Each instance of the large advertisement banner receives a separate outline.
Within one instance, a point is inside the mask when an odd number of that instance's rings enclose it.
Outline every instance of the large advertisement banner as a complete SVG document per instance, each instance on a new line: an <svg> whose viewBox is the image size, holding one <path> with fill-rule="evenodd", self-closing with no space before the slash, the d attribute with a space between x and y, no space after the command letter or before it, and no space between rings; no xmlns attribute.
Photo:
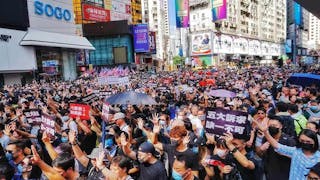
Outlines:
<svg viewBox="0 0 320 180"><path fill-rule="evenodd" d="M88 20L102 22L106 22L110 21L110 11L103 8L92 6L87 4L83 4L83 18L86 20Z"/></svg>
<svg viewBox="0 0 320 180"><path fill-rule="evenodd" d="M134 46L135 52L149 52L149 36L148 25L146 24L138 24L133 26L134 40Z"/></svg>
<svg viewBox="0 0 320 180"><path fill-rule="evenodd" d="M175 0L176 14L176 25L178 28L189 27L189 18L190 20L189 13L189 0Z"/></svg>
<svg viewBox="0 0 320 180"><path fill-rule="evenodd" d="M207 109L206 118L206 123L205 127L206 131L210 134L219 135L221 136L225 133L229 132L242 138L246 138L250 135L251 127L250 123L248 119L248 114L245 112L228 110L220 108L209 108Z"/></svg>
<svg viewBox="0 0 320 180"><path fill-rule="evenodd" d="M212 38L211 33L205 33L201 34L196 34L192 35L192 55L207 55L212 54Z"/></svg>
<svg viewBox="0 0 320 180"><path fill-rule="evenodd" d="M156 33L152 31L150 31L149 34L149 45L150 53L152 54L156 54Z"/></svg>
<svg viewBox="0 0 320 180"><path fill-rule="evenodd" d="M213 21L217 21L219 20L226 19L227 17L227 0L212 0L212 15Z"/></svg>

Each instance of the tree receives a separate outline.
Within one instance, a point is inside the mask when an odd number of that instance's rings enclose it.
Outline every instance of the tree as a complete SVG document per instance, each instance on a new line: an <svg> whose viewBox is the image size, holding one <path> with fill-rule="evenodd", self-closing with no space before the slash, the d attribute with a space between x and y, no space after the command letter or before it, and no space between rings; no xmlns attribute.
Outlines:
<svg viewBox="0 0 320 180"><path fill-rule="evenodd" d="M173 58L173 64L176 65L184 65L185 61L185 57L175 56Z"/></svg>
<svg viewBox="0 0 320 180"><path fill-rule="evenodd" d="M207 64L205 60L202 60L202 68L205 69L207 68Z"/></svg>

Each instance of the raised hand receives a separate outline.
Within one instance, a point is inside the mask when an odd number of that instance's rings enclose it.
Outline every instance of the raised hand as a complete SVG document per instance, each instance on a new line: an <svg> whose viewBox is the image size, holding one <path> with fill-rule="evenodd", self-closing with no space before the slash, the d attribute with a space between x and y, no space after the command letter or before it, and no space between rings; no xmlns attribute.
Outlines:
<svg viewBox="0 0 320 180"><path fill-rule="evenodd" d="M127 142L126 137L124 133L123 132L120 136L120 141L122 146L126 146L128 144L128 140Z"/></svg>
<svg viewBox="0 0 320 180"><path fill-rule="evenodd" d="M76 132L74 131L70 131L68 135L69 137L69 142L72 144L76 142Z"/></svg>
<svg viewBox="0 0 320 180"><path fill-rule="evenodd" d="M228 133L224 133L224 139L226 140L226 144L232 144L233 136L229 131Z"/></svg>
<svg viewBox="0 0 320 180"><path fill-rule="evenodd" d="M142 118L138 118L137 121L138 119L138 125L139 129L141 129L142 131L144 122Z"/></svg>
<svg viewBox="0 0 320 180"><path fill-rule="evenodd" d="M45 143L50 143L50 139L46 131L44 131L42 137L42 141Z"/></svg>
<svg viewBox="0 0 320 180"><path fill-rule="evenodd" d="M32 150L33 157L31 158L32 164L36 165L40 163L42 161L34 145L31 146L31 152Z"/></svg>
<svg viewBox="0 0 320 180"><path fill-rule="evenodd" d="M253 122L259 129L260 131L265 132L269 129L268 128L267 123L261 123L254 119Z"/></svg>

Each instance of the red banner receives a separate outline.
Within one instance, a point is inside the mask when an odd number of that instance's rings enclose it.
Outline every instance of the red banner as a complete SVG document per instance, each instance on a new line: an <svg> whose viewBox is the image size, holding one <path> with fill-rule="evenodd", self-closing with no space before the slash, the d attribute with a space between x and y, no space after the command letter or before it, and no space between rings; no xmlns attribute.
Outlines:
<svg viewBox="0 0 320 180"><path fill-rule="evenodd" d="M83 19L88 20L96 21L101 22L106 22L110 21L110 10L105 10L104 8L96 7L91 5L85 4L83 4Z"/></svg>
<svg viewBox="0 0 320 180"><path fill-rule="evenodd" d="M77 118L79 116L81 120L89 120L90 118L89 114L90 110L90 106L89 105L79 104L70 104L70 117L73 118Z"/></svg>

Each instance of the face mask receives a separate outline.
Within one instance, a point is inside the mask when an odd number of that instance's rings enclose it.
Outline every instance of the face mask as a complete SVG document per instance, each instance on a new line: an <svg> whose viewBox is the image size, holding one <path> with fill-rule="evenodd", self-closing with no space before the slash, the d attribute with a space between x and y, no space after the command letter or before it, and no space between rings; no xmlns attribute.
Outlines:
<svg viewBox="0 0 320 180"><path fill-rule="evenodd" d="M299 142L299 144L303 151L304 150L310 151L314 150L314 147L313 146L315 145L306 143Z"/></svg>
<svg viewBox="0 0 320 180"><path fill-rule="evenodd" d="M279 133L279 128L274 127L270 126L272 127L268 127L270 128L268 129L271 136L273 136Z"/></svg>
<svg viewBox="0 0 320 180"><path fill-rule="evenodd" d="M20 163L17 167L17 172L19 173L23 173L23 167Z"/></svg>
<svg viewBox="0 0 320 180"><path fill-rule="evenodd" d="M68 138L66 137L61 137L61 142L63 143L67 143L68 142Z"/></svg>
<svg viewBox="0 0 320 180"><path fill-rule="evenodd" d="M171 145L176 146L174 147L178 146L178 140L171 140Z"/></svg>
<svg viewBox="0 0 320 180"><path fill-rule="evenodd" d="M61 118L63 122L65 122L69 120L69 117L68 116L64 116Z"/></svg>
<svg viewBox="0 0 320 180"><path fill-rule="evenodd" d="M313 111L318 111L318 106L310 106L310 110Z"/></svg>
<svg viewBox="0 0 320 180"><path fill-rule="evenodd" d="M6 155L7 160L9 161L13 160L13 156L12 153L7 152Z"/></svg>
<svg viewBox="0 0 320 180"><path fill-rule="evenodd" d="M183 176L178 173L173 169L172 172L172 178L175 180L182 180L183 178L181 177Z"/></svg>
<svg viewBox="0 0 320 180"><path fill-rule="evenodd" d="M199 148L196 146L192 148L192 151L196 154L198 154Z"/></svg>
<svg viewBox="0 0 320 180"><path fill-rule="evenodd" d="M226 150L217 149L216 154L218 156L221 158L225 157L226 153L227 154Z"/></svg>
<svg viewBox="0 0 320 180"><path fill-rule="evenodd" d="M105 142L105 147L107 148L111 148L114 144L113 140L111 139L106 139Z"/></svg>

